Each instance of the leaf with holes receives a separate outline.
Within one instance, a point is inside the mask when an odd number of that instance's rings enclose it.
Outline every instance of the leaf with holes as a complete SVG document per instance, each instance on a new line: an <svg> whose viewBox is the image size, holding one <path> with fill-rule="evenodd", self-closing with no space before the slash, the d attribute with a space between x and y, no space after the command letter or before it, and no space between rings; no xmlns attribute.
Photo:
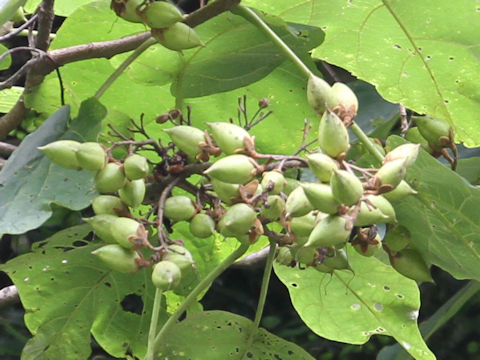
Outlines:
<svg viewBox="0 0 480 360"><path fill-rule="evenodd" d="M88 206L97 193L94 188L94 172L71 170L65 169L52 163L37 147L41 146L60 139L70 139L80 141L94 141L100 131L101 121L106 113L106 109L96 99L92 98L82 102L78 117L72 121L72 125L67 129L70 118L70 110L68 106L62 107L55 113L36 131L28 136L14 152L0 173L0 233L19 234L38 227L53 214L49 204L54 203L75 210L79 210Z"/></svg>
<svg viewBox="0 0 480 360"><path fill-rule="evenodd" d="M18 257L0 266L0 270L5 271L17 287L23 305L26 310L25 323L34 336L27 343L22 355L22 359L55 359L76 360L88 358L91 351L90 332L101 346L113 356L125 358L129 353L141 358L145 354L154 290L150 280L151 272L148 268L133 274L123 274L109 270L91 251L105 244L91 240L91 228L87 225L80 225L59 232L48 239L34 245L33 252ZM165 321L165 314L163 310L161 321Z"/></svg>
<svg viewBox="0 0 480 360"><path fill-rule="evenodd" d="M446 120L454 126L459 140L470 146L480 145L480 124L477 120L477 115L480 110L480 91L476 81L480 76L478 37L478 27L471 24L477 24L480 8L478 1L464 0L454 1L444 0L414 1L371 0L361 1L344 0L340 1L302 0L288 1L268 0L246 0L245 5L254 6L281 17L286 21L298 22L321 27L326 33L325 43L313 51L313 56L347 69L359 78L374 84L382 96L391 102L400 103L413 110Z"/></svg>
<svg viewBox="0 0 480 360"><path fill-rule="evenodd" d="M412 245L420 252L427 261L442 268L458 279L473 279L480 280L480 269L478 265L480 260L480 214L477 207L480 202L480 189L469 184L460 176L422 150L417 158L416 162L408 169L406 179L419 194L415 196L409 196L400 201L394 202L395 209L398 221L409 229L412 235ZM388 139L387 146L390 149L406 142L398 136L393 136Z"/></svg>
<svg viewBox="0 0 480 360"><path fill-rule="evenodd" d="M292 302L297 312L308 327L321 336L331 340L355 344L363 344L373 335L377 334L393 336L415 359L436 359L424 342L417 327L417 318L420 306L419 291L415 281L403 277L390 266L373 257L365 257L357 254L349 245L347 249L352 272L345 270L335 271L333 275L322 273L312 268L303 270L275 264L275 273L288 288Z"/></svg>
<svg viewBox="0 0 480 360"><path fill-rule="evenodd" d="M262 360L290 359L295 360L310 360L314 358L295 344L282 339L260 328L251 345L249 346L248 339L253 323L248 319L232 313L221 311L207 311L188 316L186 320L176 324L166 335L161 347L157 353L158 359L173 359L180 360L184 359L209 360L243 359Z"/></svg>

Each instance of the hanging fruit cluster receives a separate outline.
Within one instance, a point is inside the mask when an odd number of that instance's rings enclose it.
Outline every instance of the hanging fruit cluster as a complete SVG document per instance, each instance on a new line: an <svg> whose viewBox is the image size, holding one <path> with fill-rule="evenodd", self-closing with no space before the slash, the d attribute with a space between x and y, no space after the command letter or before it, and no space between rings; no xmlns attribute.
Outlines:
<svg viewBox="0 0 480 360"><path fill-rule="evenodd" d="M339 269L350 269L345 247L349 242L360 255L372 256L380 249L387 251L392 266L405 276L422 281L431 281L428 266L414 249L409 248L409 231L397 224L394 208L390 202L416 193L404 179L407 168L415 162L420 144L404 144L387 153L380 168L361 168L346 160L350 145L348 126L352 124L359 105L355 95L346 84L337 83L332 86L312 75L308 83L308 102L321 117L317 135L318 150L303 157L257 153L254 138L247 130L254 121L244 127L229 122L206 122L206 131L193 127L177 109L156 119L160 125L170 120L175 126L163 129L172 142L165 146L150 139L151 149L163 158L148 178L156 199L148 220L134 217L130 211L144 202L149 165L146 158L132 151L133 146L139 147L142 142L122 141L108 149L97 143L80 143L69 140L61 140L40 148L53 162L66 168L97 171L95 183L100 195L91 203L95 216L84 220L91 225L97 236L109 244L93 252L113 269L122 272L131 272L153 264L152 280L158 288L186 293L196 276L194 260L180 239L172 240L169 236L172 226L179 222L188 222L192 236L201 239L217 234L235 238L245 244L251 244L264 234L279 245L277 261L287 266L312 267L319 271L329 273ZM317 180L305 183L285 176L287 169L308 167ZM127 145L129 154L122 162L111 155L113 147ZM388 230L384 240L378 235L377 224L388 224ZM257 114L269 105L264 99L259 102ZM191 183L188 178L193 174L201 175L201 179ZM152 236L156 231L158 247L151 244ZM149 259L145 259L145 251L153 251Z"/></svg>
<svg viewBox="0 0 480 360"><path fill-rule="evenodd" d="M151 34L157 41L165 47L175 51L179 51L192 48L203 45L202 41L196 32L186 24L182 22L183 18L182 12L174 5L166 1L136 0L111 0L111 7L118 16L129 22L142 23L151 28Z"/></svg>

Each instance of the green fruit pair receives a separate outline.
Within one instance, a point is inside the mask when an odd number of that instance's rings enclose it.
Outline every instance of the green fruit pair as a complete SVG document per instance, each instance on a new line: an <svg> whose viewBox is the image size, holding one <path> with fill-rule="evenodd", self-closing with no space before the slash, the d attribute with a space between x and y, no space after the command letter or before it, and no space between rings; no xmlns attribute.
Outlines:
<svg viewBox="0 0 480 360"><path fill-rule="evenodd" d="M145 230L142 224L131 218L121 217L105 214L97 215L93 217L84 219L88 223L89 223L97 235L104 241L112 243L116 243L127 249L132 248L135 244L134 242L138 233Z"/></svg>

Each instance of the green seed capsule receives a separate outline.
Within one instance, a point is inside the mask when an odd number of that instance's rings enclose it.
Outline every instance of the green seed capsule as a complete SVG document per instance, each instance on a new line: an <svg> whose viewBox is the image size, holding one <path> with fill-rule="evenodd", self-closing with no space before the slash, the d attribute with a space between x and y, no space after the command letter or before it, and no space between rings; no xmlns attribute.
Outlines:
<svg viewBox="0 0 480 360"><path fill-rule="evenodd" d="M169 27L173 25L184 18L180 10L174 5L166 1L157 1L155 2L149 3L143 11L143 13L145 20L145 24L150 27L159 29Z"/></svg>
<svg viewBox="0 0 480 360"><path fill-rule="evenodd" d="M384 243L388 246L388 248L392 251L398 252L406 248L409 244L411 240L411 234L409 230L405 226L401 225L397 225L388 229L384 239Z"/></svg>
<svg viewBox="0 0 480 360"><path fill-rule="evenodd" d="M181 271L179 267L174 263L168 260L164 260L154 265L152 275L152 282L156 288L165 291L173 289L180 283L181 279Z"/></svg>
<svg viewBox="0 0 480 360"><path fill-rule="evenodd" d="M177 265L180 269L182 273L187 272L193 269L194 262L193 258L191 254L185 247L178 245L173 244L168 247L168 252L165 260L171 261Z"/></svg>
<svg viewBox="0 0 480 360"><path fill-rule="evenodd" d="M99 193L112 193L118 190L123 187L126 182L126 178L124 174L122 166L115 163L108 163L104 168L97 173L95 180L96 187Z"/></svg>
<svg viewBox="0 0 480 360"><path fill-rule="evenodd" d="M123 217L116 217L110 225L110 231L113 237L118 244L125 248L129 249L133 247L134 243L129 239L136 235L138 231L141 224L134 220L129 218Z"/></svg>
<svg viewBox="0 0 480 360"><path fill-rule="evenodd" d="M201 130L191 126L181 125L168 129L163 129L170 137L175 146L187 154L190 160L194 161L198 155L203 151L199 146L201 142L205 142L204 132Z"/></svg>
<svg viewBox="0 0 480 360"><path fill-rule="evenodd" d="M417 281L422 282L434 282L431 276L429 268L422 257L420 253L413 249L404 249L395 255L390 257L390 262L393 268L397 271L404 276Z"/></svg>
<svg viewBox="0 0 480 360"><path fill-rule="evenodd" d="M316 217L312 212L307 213L309 214L299 217L295 217L290 220L290 229L292 233L299 237L309 236L315 225L315 221Z"/></svg>
<svg viewBox="0 0 480 360"><path fill-rule="evenodd" d="M347 222L345 218L337 215L329 215L328 217L324 218L318 222L312 231L307 242L304 246L317 248L335 246L345 244L349 237L352 230L346 229Z"/></svg>
<svg viewBox="0 0 480 360"><path fill-rule="evenodd" d="M251 142L251 138L248 132L243 128L235 124L223 122L215 122L211 123L207 122L206 124L210 128L209 132L212 137L217 145L224 153L228 155L235 154L237 150L241 150L245 149L245 139L249 139Z"/></svg>
<svg viewBox="0 0 480 360"><path fill-rule="evenodd" d="M144 179L135 180L129 181L127 180L124 186L117 191L121 199L130 207L135 208L139 206L143 202L146 190L145 183Z"/></svg>
<svg viewBox="0 0 480 360"><path fill-rule="evenodd" d="M311 170L317 178L321 181L329 183L332 175L334 171L338 169L338 163L328 155L321 153L315 153L306 156L307 158L308 165Z"/></svg>
<svg viewBox="0 0 480 360"><path fill-rule="evenodd" d="M164 212L164 216L175 222L184 221L189 221L197 212L195 207L191 199L188 196L180 195L170 197L165 201Z"/></svg>
<svg viewBox="0 0 480 360"><path fill-rule="evenodd" d="M339 202L349 206L356 204L359 201L363 194L363 187L361 182L358 177L351 173L344 170L335 170L332 176L331 181L331 187L334 198Z"/></svg>
<svg viewBox="0 0 480 360"><path fill-rule="evenodd" d="M313 206L309 201L302 187L299 186L289 194L285 205L286 217L298 217L303 216L313 210Z"/></svg>
<svg viewBox="0 0 480 360"><path fill-rule="evenodd" d="M419 193L413 189L405 180L402 180L394 189L390 191L383 194L382 194L387 200L391 201L395 201L400 200L404 198L409 195L415 195Z"/></svg>
<svg viewBox="0 0 480 360"><path fill-rule="evenodd" d="M71 140L59 140L38 148L51 160L51 161L57 165L67 169L80 169L76 154L80 146L79 142Z"/></svg>
<svg viewBox="0 0 480 360"><path fill-rule="evenodd" d="M123 167L124 165L124 170L126 177L130 180L137 180L145 178L149 172L149 168L147 159L143 156L136 154L134 154L127 157L124 162Z"/></svg>
<svg viewBox="0 0 480 360"><path fill-rule="evenodd" d="M228 205L232 204L232 199L238 198L240 197L239 188L239 184L232 184L223 182L216 179L212 177L211 179L211 183L216 194L220 199Z"/></svg>
<svg viewBox="0 0 480 360"><path fill-rule="evenodd" d="M194 216L190 222L189 229L191 234L198 238L207 238L211 236L215 233L215 223L213 219L207 214L199 213Z"/></svg>
<svg viewBox="0 0 480 360"><path fill-rule="evenodd" d="M356 243L353 247L359 254L366 257L370 257L376 254L382 247L382 240L380 236L376 235L375 239L370 243L364 245L359 243ZM357 236L355 236L352 242L356 242Z"/></svg>
<svg viewBox="0 0 480 360"><path fill-rule="evenodd" d="M265 172L261 175L263 176L261 183L261 185L265 190L270 184L273 186L271 190L270 189L269 194L273 195L277 195L283 192L286 182L285 178L281 172L275 171L267 171L269 172Z"/></svg>
<svg viewBox="0 0 480 360"><path fill-rule="evenodd" d="M295 260L300 264L308 266L313 264L316 255L316 251L314 248L308 247L302 247L297 250L295 254Z"/></svg>
<svg viewBox="0 0 480 360"><path fill-rule="evenodd" d="M421 134L428 142L434 145L439 147L443 147L444 145L442 138L449 138L450 130L450 126L447 122L427 116L412 116L412 118L416 123Z"/></svg>
<svg viewBox="0 0 480 360"><path fill-rule="evenodd" d="M405 135L405 139L413 143L421 144L421 148L430 154L432 154L434 151L429 145L428 141L422 136L418 128L419 127L412 127L407 131Z"/></svg>
<svg viewBox="0 0 480 360"><path fill-rule="evenodd" d="M87 142L79 145L76 154L77 160L80 167L88 170L95 171L101 170L106 164L107 159L105 151L103 147L99 143L93 142Z"/></svg>
<svg viewBox="0 0 480 360"><path fill-rule="evenodd" d="M213 163L204 173L222 182L234 184L244 184L252 180L255 174L255 167L250 158L245 155L236 154L227 156Z"/></svg>
<svg viewBox="0 0 480 360"><path fill-rule="evenodd" d="M280 264L288 266L292 264L292 262L294 259L291 251L290 248L286 247L281 247L278 252L278 253L276 257L276 261Z"/></svg>
<svg viewBox="0 0 480 360"><path fill-rule="evenodd" d="M100 214L90 218L84 218L83 220L87 222L92 228L97 236L101 238L104 241L110 243L117 243L112 233L111 228L112 223L119 217L115 215L105 214Z"/></svg>
<svg viewBox="0 0 480 360"><path fill-rule="evenodd" d="M256 215L255 210L246 204L240 203L232 206L227 210L218 223L218 229L221 234L227 237L240 237L248 233L254 223L256 219Z"/></svg>
<svg viewBox="0 0 480 360"><path fill-rule="evenodd" d="M387 199L380 195L368 195L365 201L362 201L361 206L354 224L357 226L366 226L374 224L383 223L392 223L396 222L396 217L395 212L393 207Z"/></svg>
<svg viewBox="0 0 480 360"><path fill-rule="evenodd" d="M400 182L404 179L407 170L406 163L406 159L397 159L384 163L378 171L375 176L379 180L382 185L390 185L394 188L398 186Z"/></svg>
<svg viewBox="0 0 480 360"><path fill-rule="evenodd" d="M98 256L102 262L103 262L111 269L123 273L132 273L138 270L139 266L137 261L140 257L137 252L124 248L117 244L110 244L101 247L92 252L92 254Z"/></svg>
<svg viewBox="0 0 480 360"><path fill-rule="evenodd" d="M332 157L335 158L348 151L349 147L349 137L347 129L339 117L334 113L330 111L326 111L321 119L318 132L318 139L320 148L327 154Z"/></svg>
<svg viewBox="0 0 480 360"><path fill-rule="evenodd" d="M166 29L152 29L151 32L153 37L161 44L165 47L171 50L178 51L184 50L204 45L197 33L191 28L187 25L181 22L178 22Z"/></svg>
<svg viewBox="0 0 480 360"><path fill-rule="evenodd" d="M384 163L395 160L400 159L405 159L405 166L408 167L414 163L418 155L420 144L404 144L399 146L387 153L383 162Z"/></svg>
<svg viewBox="0 0 480 360"><path fill-rule="evenodd" d="M350 87L343 83L337 82L332 85L331 91L335 100L335 106L332 107L338 106L345 110L343 111L348 111L352 112L352 117L354 117L358 110L358 100L355 94Z"/></svg>
<svg viewBox="0 0 480 360"><path fill-rule="evenodd" d="M333 94L330 85L326 81L319 77L314 75L310 75L307 85L307 97L308 103L316 113L320 116L324 113L327 107L331 109L335 102L335 98Z"/></svg>
<svg viewBox="0 0 480 360"><path fill-rule="evenodd" d="M262 206L262 209L261 213L264 218L271 220L278 220L285 209L285 202L281 196L277 195L269 195L267 199L267 202L269 206L270 207Z"/></svg>
<svg viewBox="0 0 480 360"><path fill-rule="evenodd" d="M324 213L331 214L335 214L339 211L340 204L334 196L332 190L331 186L327 184L315 183L303 183L301 185L308 200L312 205L314 209L318 210Z"/></svg>
<svg viewBox="0 0 480 360"><path fill-rule="evenodd" d="M125 203L119 198L115 196L109 195L101 195L96 197L96 198L92 200L92 207L95 214L98 215L105 214L117 216L128 213L128 209Z"/></svg>

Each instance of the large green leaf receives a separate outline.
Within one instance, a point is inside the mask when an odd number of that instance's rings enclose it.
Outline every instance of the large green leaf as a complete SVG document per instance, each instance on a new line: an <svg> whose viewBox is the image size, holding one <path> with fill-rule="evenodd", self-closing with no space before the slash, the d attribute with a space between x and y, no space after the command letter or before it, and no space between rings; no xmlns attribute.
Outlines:
<svg viewBox="0 0 480 360"><path fill-rule="evenodd" d="M94 172L84 170L80 171L64 169L52 163L37 147L44 145L59 139L71 139L79 141L94 141L100 130L101 122L107 111L96 99L92 98L82 103L78 117L73 121L71 126L67 129L70 118L70 111L68 106L62 107L47 120L37 131L27 136L19 147L14 152L0 173L0 233L19 234L38 227L53 214L49 204L54 203L75 210L86 208L97 193L93 186Z"/></svg>
<svg viewBox="0 0 480 360"><path fill-rule="evenodd" d="M110 10L108 1L95 1L80 7L70 16L66 19L57 33L56 39L52 42L52 49L56 49L93 42L112 40L146 30L142 24L136 24L117 19L116 15ZM157 86L146 87L142 84L135 83L123 73L106 92L101 98L102 103L110 110L114 110L122 112L137 120L144 114L146 123L154 120L155 116L173 108L175 103L173 98L170 94L168 86L161 87ZM86 98L93 96L115 69L107 59L92 59L64 65L61 70L65 94L65 101L72 106L72 111L76 110L80 103ZM40 112L48 113L58 104L60 91L56 74L51 73L47 78L26 100L27 104Z"/></svg>
<svg viewBox="0 0 480 360"><path fill-rule="evenodd" d="M398 102L413 110L446 120L454 126L459 140L470 146L480 145L480 124L477 120L477 115L480 110L480 88L476 81L480 76L478 31L479 1L463 0L456 1L440 0L417 1L411 0L322 1L318 0L245 0L245 4L257 7L270 13L281 16L284 20L298 22L321 27L326 33L325 43L312 52L314 56L347 69L360 78L375 85L381 95L391 102Z"/></svg>
<svg viewBox="0 0 480 360"><path fill-rule="evenodd" d="M248 359L265 360L288 359L297 360L314 358L297 345L280 338L260 328L251 345L247 348L249 333L253 323L248 319L235 314L222 311L207 311L194 314L171 328L164 340L162 348L158 352L159 359L170 359L223 360L228 359L235 360Z"/></svg>
<svg viewBox="0 0 480 360"><path fill-rule="evenodd" d="M418 195L409 197L394 203L398 221L409 229L412 235L412 245L420 251L426 260L440 267L459 279L473 279L480 280L480 269L478 265L480 260L480 214L479 210L480 196L480 189L471 185L460 176L422 150L419 155L414 165L410 167L407 173L407 181L418 191ZM388 139L387 147L392 148L406 141L398 137L393 136Z"/></svg>
<svg viewBox="0 0 480 360"><path fill-rule="evenodd" d="M86 4L91 2L93 0L56 0L54 8L55 14L66 17L72 13L79 7ZM42 0L28 0L24 8L28 12L34 12ZM125 20L121 20L122 22Z"/></svg>
<svg viewBox="0 0 480 360"><path fill-rule="evenodd" d="M129 353L142 358L145 352L154 291L150 281L151 271L144 269L134 274L121 274L110 270L95 256L89 253L103 244L96 241L91 241L91 228L87 225L80 225L59 232L50 238L34 245L32 253L20 256L0 266L0 270L5 271L17 287L23 305L26 310L25 323L34 336L28 342L22 354L22 360L39 359L55 359L76 360L87 359L91 351L90 331L104 349L114 356L125 358ZM165 321L165 311L161 320Z"/></svg>
<svg viewBox="0 0 480 360"><path fill-rule="evenodd" d="M331 275L319 272L311 268L301 269L275 264L275 273L288 288L293 305L305 324L317 334L328 339L355 344L363 344L374 334L393 336L415 359L436 359L426 346L418 329L417 320L420 303L418 287L415 282L402 276L391 267L374 258L363 257L348 246L348 254L353 273L346 270L336 271Z"/></svg>

